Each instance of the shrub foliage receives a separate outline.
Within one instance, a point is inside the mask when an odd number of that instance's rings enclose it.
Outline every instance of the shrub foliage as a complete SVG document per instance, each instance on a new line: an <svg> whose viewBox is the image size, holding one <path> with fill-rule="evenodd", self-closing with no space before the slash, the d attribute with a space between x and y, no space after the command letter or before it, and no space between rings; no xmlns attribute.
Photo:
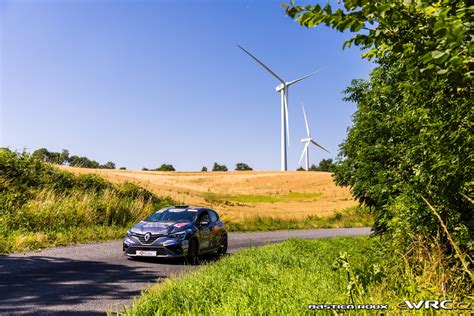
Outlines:
<svg viewBox="0 0 474 316"><path fill-rule="evenodd" d="M249 171L253 170L248 164L244 163L237 163L235 169L237 171Z"/></svg>
<svg viewBox="0 0 474 316"><path fill-rule="evenodd" d="M304 27L313 27L322 23L339 31L349 30L356 33L344 46L357 45L365 50L363 56L376 62L377 67L372 71L369 80L354 80L346 92L348 100L357 103L358 109L353 118L353 125L340 148L339 165L335 172L336 182L340 185L349 186L357 200L370 207L375 216L375 231L387 232L401 242L412 240L408 236L418 234L435 238L440 229L440 222L424 200L429 201L438 212L457 242L467 249L472 247L474 223L472 198L474 174L472 124L473 120L472 99L472 24L469 19L474 9L467 1L367 1L353 1L345 0L336 10L329 4L323 7L319 5L297 6L292 3L286 8L287 15L298 20Z"/></svg>
<svg viewBox="0 0 474 316"><path fill-rule="evenodd" d="M217 163L214 163L212 171L228 171L228 168L224 165L220 165L216 162Z"/></svg>

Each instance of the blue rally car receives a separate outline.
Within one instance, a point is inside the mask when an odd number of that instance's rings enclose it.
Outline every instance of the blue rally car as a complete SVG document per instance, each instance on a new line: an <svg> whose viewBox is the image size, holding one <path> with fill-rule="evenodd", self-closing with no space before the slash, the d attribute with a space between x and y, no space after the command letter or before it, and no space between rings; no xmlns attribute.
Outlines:
<svg viewBox="0 0 474 316"><path fill-rule="evenodd" d="M200 255L205 253L214 252L221 255L226 253L228 244L227 233L224 223L220 220L218 214L212 209L201 207L195 207L184 205L179 205L162 209L156 212L130 229L123 243L123 250L125 255L131 257L186 257L187 261L192 264L196 264Z"/></svg>

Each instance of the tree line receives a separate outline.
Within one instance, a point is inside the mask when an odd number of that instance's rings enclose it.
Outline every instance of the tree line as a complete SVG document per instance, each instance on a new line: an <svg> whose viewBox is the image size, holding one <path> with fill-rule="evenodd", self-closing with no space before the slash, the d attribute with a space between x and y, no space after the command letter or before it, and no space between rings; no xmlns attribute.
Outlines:
<svg viewBox="0 0 474 316"><path fill-rule="evenodd" d="M48 163L77 167L97 169L116 169L116 163L109 161L103 164L84 156L70 155L69 150L64 149L60 152L53 152L45 148L41 148L34 151L31 157ZM314 163L309 169L309 171L333 171L334 163L332 159L322 159L317 167ZM176 171L175 167L171 164L164 163L156 168L151 168L143 167L141 171L170 171L168 172ZM251 171L254 169L246 163L241 162L236 164L234 170L237 171ZM211 169L213 172L224 171L228 171L228 167L224 164L219 164L216 161ZM200 172L207 172L208 168L204 165ZM119 170L126 170L126 167L120 167ZM298 171L304 171L304 168L299 168Z"/></svg>
<svg viewBox="0 0 474 316"><path fill-rule="evenodd" d="M336 165L333 161L333 159L322 159L317 167L315 164L313 164L308 168L308 171L317 171L332 172L336 166ZM307 171L302 167L300 167L296 170L299 171Z"/></svg>
<svg viewBox="0 0 474 316"><path fill-rule="evenodd" d="M60 152L52 152L45 148L41 148L34 151L32 155L32 158L40 160L49 163L61 165L66 165L75 167L109 169L115 169L116 167L115 163L110 161L106 162L105 164L101 164L96 161L83 156L79 156L75 155L70 156L69 150L64 149Z"/></svg>
<svg viewBox="0 0 474 316"><path fill-rule="evenodd" d="M154 169L142 168L143 171L175 171L175 168L170 164L163 164L159 167ZM249 171L253 170L248 164L244 163L237 163L235 169L237 171ZM228 169L226 165L222 164L222 165L215 162L212 169L213 172L220 171L228 171ZM208 168L204 165L201 169L201 172L207 172Z"/></svg>

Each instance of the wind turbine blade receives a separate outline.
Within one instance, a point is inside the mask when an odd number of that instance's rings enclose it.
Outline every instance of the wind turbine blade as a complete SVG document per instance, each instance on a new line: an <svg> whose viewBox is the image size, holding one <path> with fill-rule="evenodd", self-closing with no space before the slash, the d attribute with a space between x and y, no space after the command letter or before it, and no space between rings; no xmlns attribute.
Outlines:
<svg viewBox="0 0 474 316"><path fill-rule="evenodd" d="M259 64L263 67L275 77L283 84L285 85L285 81L281 78L273 71L262 62L249 52L239 45L237 45L237 46L252 58Z"/></svg>
<svg viewBox="0 0 474 316"><path fill-rule="evenodd" d="M289 123L288 105L288 97L287 92L288 94L288 89L285 89L285 96L284 100L285 100L284 104L285 108L285 116L287 133L287 138L288 146L290 146L290 140Z"/></svg>
<svg viewBox="0 0 474 316"><path fill-rule="evenodd" d="M315 145L319 147L325 151L329 153L331 153L323 147L313 140L311 138L311 142Z"/></svg>
<svg viewBox="0 0 474 316"><path fill-rule="evenodd" d="M324 70L325 69L321 69L309 74L294 80L287 83L285 84L288 86L289 86L300 81L305 79L318 73Z"/></svg>
<svg viewBox="0 0 474 316"><path fill-rule="evenodd" d="M307 115L306 117L305 109L303 104L302 102L302 106L304 117L306 128L308 138L311 138L309 127L307 120Z"/></svg>
<svg viewBox="0 0 474 316"><path fill-rule="evenodd" d="M301 165L302 160L305 154L308 149L309 145L309 143L308 141L305 145L305 146L299 161L299 165Z"/></svg>

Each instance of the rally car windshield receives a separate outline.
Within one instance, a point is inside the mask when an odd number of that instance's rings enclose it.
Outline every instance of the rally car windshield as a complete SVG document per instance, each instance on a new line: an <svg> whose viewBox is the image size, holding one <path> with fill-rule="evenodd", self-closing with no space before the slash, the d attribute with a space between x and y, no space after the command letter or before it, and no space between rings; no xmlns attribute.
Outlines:
<svg viewBox="0 0 474 316"><path fill-rule="evenodd" d="M179 210L175 210L171 209L173 210L162 211L155 213L145 220L148 222L191 222L195 219L196 213L195 211Z"/></svg>

